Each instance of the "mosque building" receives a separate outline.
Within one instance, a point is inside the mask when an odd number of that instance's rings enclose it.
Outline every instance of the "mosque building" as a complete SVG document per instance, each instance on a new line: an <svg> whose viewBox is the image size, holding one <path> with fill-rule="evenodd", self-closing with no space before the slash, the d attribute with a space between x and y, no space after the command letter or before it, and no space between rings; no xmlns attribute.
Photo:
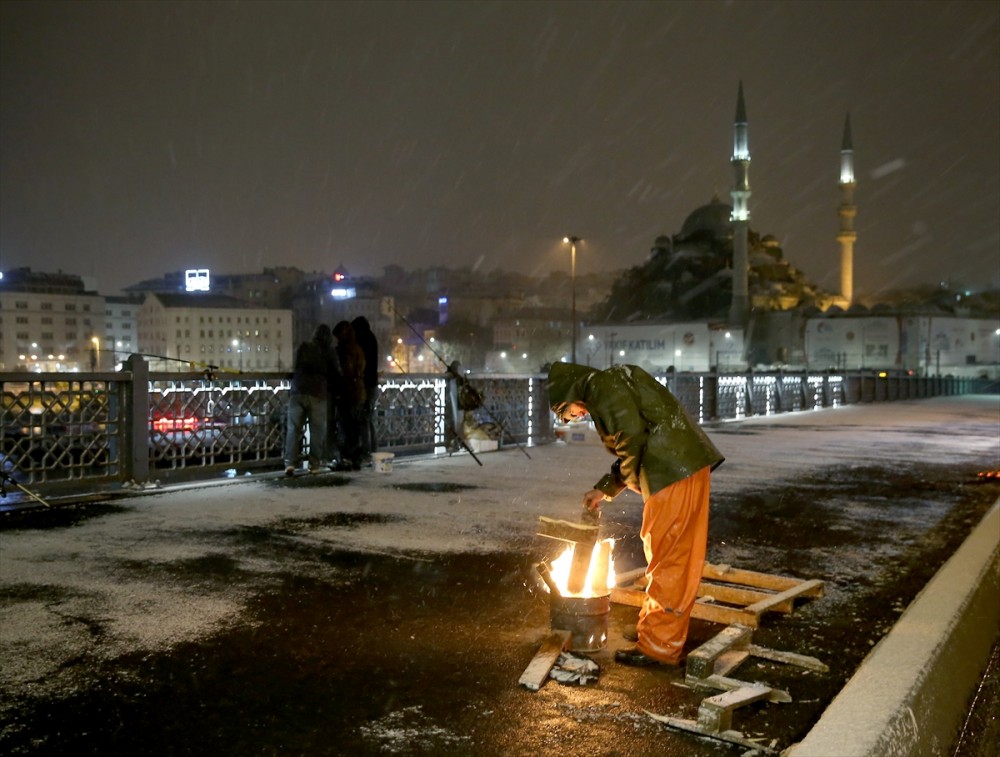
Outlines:
<svg viewBox="0 0 1000 757"><path fill-rule="evenodd" d="M849 115L845 120L840 156L837 244L840 249L840 292L823 292L787 260L775 235L756 233L751 227L750 150L747 113L741 81L738 91L731 162L735 173L730 205L717 196L688 215L678 234L656 237L647 262L626 272L613 286L609 298L595 309L593 321L583 327L577 351L598 368L625 361L656 371L707 371L716 366L725 371L758 368L902 370L927 375L944 369L955 375L996 375L1000 367L1000 334L996 318L976 318L951 309L917 309L866 308L854 302L853 269L856 207L853 139Z"/></svg>

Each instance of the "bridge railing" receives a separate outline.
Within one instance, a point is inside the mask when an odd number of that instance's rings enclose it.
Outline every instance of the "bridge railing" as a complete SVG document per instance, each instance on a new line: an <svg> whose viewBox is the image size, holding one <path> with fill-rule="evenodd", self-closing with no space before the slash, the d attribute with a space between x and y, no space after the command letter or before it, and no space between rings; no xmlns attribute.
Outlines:
<svg viewBox="0 0 1000 757"><path fill-rule="evenodd" d="M134 355L118 373L0 373L0 469L18 483L44 495L99 493L129 484L152 482L173 483L282 467L289 379L286 374L269 373L209 374L201 373L150 373L146 362ZM949 377L879 376L875 373L799 373L695 374L677 373L659 377L676 395L694 419L704 422L852 404L988 391L982 380ZM444 453L447 382L440 373L383 377L376 405L376 427L379 449L402 455ZM470 375L486 399L478 418L503 428L502 445L550 443L555 437L544 375Z"/></svg>

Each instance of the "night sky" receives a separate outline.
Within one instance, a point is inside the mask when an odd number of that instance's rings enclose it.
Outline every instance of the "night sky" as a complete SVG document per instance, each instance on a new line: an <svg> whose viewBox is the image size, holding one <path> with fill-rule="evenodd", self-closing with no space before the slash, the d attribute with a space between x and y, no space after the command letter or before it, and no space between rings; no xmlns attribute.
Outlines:
<svg viewBox="0 0 1000 757"><path fill-rule="evenodd" d="M384 265L498 268L541 274L570 267L564 234L585 238L577 256L578 272L610 271L641 264L657 235L677 233L688 214L717 193L729 203L733 121L738 83L744 82L750 136L751 228L778 237L789 260L823 288L839 288L838 203L839 154L845 113L851 114L857 178L856 295L947 280L960 287L1000 286L1000 4L993 2L458 2L218 2L0 2L0 141L0 270L21 266L96 276L102 293L188 266L235 274L282 264L329 272L341 263L355 274L380 275Z"/></svg>

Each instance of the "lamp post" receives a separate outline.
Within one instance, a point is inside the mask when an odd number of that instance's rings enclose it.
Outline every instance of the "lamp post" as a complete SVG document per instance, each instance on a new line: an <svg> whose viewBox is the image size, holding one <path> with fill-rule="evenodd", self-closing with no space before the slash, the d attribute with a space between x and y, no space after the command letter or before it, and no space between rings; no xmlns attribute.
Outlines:
<svg viewBox="0 0 1000 757"><path fill-rule="evenodd" d="M571 331L572 338L571 355L571 362L575 364L576 360L577 331L576 298L576 244L581 241L581 238L574 236L566 236L563 241L571 245L571 290L572 294L571 313L572 320Z"/></svg>
<svg viewBox="0 0 1000 757"><path fill-rule="evenodd" d="M241 344L241 340L233 338L232 345L236 350L238 354L238 358L239 372L242 373L243 369L243 362Z"/></svg>

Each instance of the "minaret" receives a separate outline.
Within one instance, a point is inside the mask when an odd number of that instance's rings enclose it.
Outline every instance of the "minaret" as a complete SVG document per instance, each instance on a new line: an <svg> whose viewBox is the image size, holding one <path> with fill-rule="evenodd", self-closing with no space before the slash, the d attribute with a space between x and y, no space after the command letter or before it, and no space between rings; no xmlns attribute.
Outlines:
<svg viewBox="0 0 1000 757"><path fill-rule="evenodd" d="M733 202L733 209L731 218L733 230L733 263L732 296L730 315L730 323L734 326L745 327L749 312L748 275L748 228L749 218L748 201L751 193L748 176L750 157L748 141L748 126L742 84L740 80L734 128L734 147L731 162L734 168L735 184L731 194Z"/></svg>
<svg viewBox="0 0 1000 757"><path fill-rule="evenodd" d="M845 308L850 306L853 296L853 246L857 235L854 229L854 221L856 210L853 199L855 185L852 138L849 113L845 121L840 163L840 174L841 202L837 209L840 220L840 230L837 237L841 250L841 273L840 292Z"/></svg>

